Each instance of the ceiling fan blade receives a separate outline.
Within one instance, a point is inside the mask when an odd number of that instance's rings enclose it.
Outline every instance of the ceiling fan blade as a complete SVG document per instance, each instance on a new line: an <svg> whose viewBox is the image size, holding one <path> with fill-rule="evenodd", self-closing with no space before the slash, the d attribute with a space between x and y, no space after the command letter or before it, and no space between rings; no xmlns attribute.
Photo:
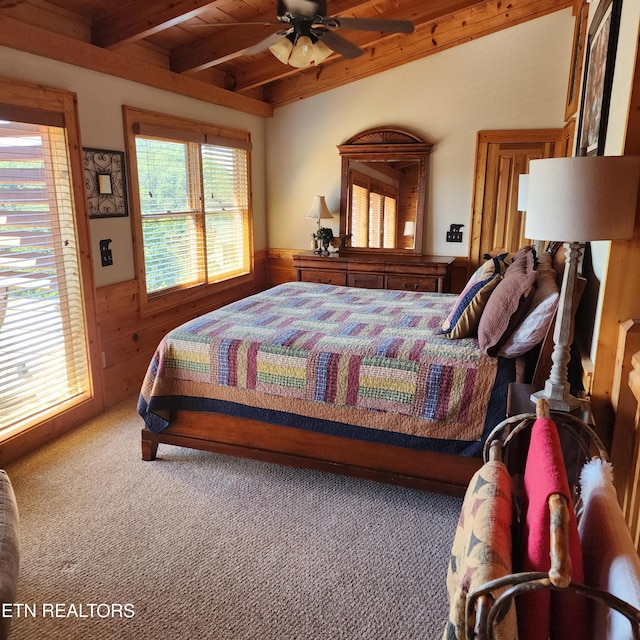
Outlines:
<svg viewBox="0 0 640 640"><path fill-rule="evenodd" d="M206 23L190 25L189 29L200 29L215 28L219 29L223 28L239 26L276 26L281 27L283 22L265 21L261 22L257 21L255 22L247 22L213 23Z"/></svg>
<svg viewBox="0 0 640 640"><path fill-rule="evenodd" d="M281 5L283 5L286 11L295 15L299 15L307 17L313 17L317 14L318 8L318 3L311 0L278 0L278 15L283 15L284 11L281 12Z"/></svg>
<svg viewBox="0 0 640 640"><path fill-rule="evenodd" d="M411 33L415 30L412 21L400 20L368 19L354 18L332 17L322 22L327 26L338 28L396 33Z"/></svg>
<svg viewBox="0 0 640 640"><path fill-rule="evenodd" d="M346 58L355 58L363 54L364 50L360 48L346 39L334 32L329 30L320 29L316 29L312 32L317 35L318 39L334 51Z"/></svg>
<svg viewBox="0 0 640 640"><path fill-rule="evenodd" d="M255 55L264 51L294 30L291 28L279 31L271 35L254 45L243 50L239 55L246 56Z"/></svg>

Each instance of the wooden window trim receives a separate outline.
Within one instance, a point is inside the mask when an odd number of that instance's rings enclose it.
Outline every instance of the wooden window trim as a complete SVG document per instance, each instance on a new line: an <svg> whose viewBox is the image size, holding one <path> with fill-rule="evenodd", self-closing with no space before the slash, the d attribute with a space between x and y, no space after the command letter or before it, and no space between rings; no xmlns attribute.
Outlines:
<svg viewBox="0 0 640 640"><path fill-rule="evenodd" d="M250 132L145 110L123 105L123 115L126 153L128 160L128 178L131 191L131 204L132 230L134 242L134 254L139 294L139 313L142 317L194 303L208 296L246 284L254 282L253 215L251 181L251 158L250 154L247 170L248 194L248 235L249 273L214 283L207 283L176 289L163 295L148 294L146 290L146 280L142 226L142 217L138 195L139 191L136 158L136 134L174 139L205 144L221 144L231 147L245 149L250 153L251 147Z"/></svg>

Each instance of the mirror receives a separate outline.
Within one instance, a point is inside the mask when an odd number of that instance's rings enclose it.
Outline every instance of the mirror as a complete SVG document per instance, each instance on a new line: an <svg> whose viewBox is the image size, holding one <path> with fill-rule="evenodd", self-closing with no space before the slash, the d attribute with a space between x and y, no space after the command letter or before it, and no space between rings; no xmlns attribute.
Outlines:
<svg viewBox="0 0 640 640"><path fill-rule="evenodd" d="M424 210L425 205L427 160L432 145L409 132L396 128L374 128L357 134L338 147L342 160L340 212L340 235L351 235L349 250L373 250L388 251L409 250L416 253L421 253Z"/></svg>

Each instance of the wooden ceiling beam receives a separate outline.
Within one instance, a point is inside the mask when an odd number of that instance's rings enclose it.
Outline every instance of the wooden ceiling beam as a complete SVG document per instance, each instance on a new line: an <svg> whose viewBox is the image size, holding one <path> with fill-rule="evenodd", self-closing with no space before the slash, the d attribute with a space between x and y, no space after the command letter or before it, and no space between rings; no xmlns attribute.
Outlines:
<svg viewBox="0 0 640 640"><path fill-rule="evenodd" d="M120 7L97 21L92 28L92 41L95 45L107 48L139 40L187 20L199 14L204 8L215 4L216 0L138 0L129 4L125 10Z"/></svg>
<svg viewBox="0 0 640 640"><path fill-rule="evenodd" d="M245 49L256 44L279 28L269 27L252 26L247 28L237 27L227 27L219 30L208 38L176 48L171 54L171 69L176 72L181 73L188 71L200 71L212 66L216 66L241 56ZM374 4L377 0L341 0L331 4L331 16L336 15L358 9L365 9ZM277 16L274 6L267 12L263 12L254 18L254 22L274 22ZM283 29L288 26L283 24L278 27ZM434 0L439 3L444 0Z"/></svg>
<svg viewBox="0 0 640 640"><path fill-rule="evenodd" d="M269 117L273 115L272 107L262 101L235 93L213 85L145 63L121 56L114 52L38 27L0 15L0 45L67 63L163 90L262 117Z"/></svg>
<svg viewBox="0 0 640 640"><path fill-rule="evenodd" d="M508 5L498 0L490 0L485 3L422 25L416 29L416 34L410 39L400 35L385 40L361 57L350 60L341 58L329 64L306 70L292 78L280 80L264 88L265 100L276 107L285 105L374 74L504 29L572 6L574 0L511 0Z"/></svg>

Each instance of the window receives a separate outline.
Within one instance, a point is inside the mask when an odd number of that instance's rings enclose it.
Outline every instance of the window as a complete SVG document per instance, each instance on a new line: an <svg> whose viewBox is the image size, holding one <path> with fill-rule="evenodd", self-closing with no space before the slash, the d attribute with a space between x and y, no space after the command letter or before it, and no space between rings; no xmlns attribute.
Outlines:
<svg viewBox="0 0 640 640"><path fill-rule="evenodd" d="M350 227L353 231L351 243L352 247L385 248L395 248L396 244L398 186L387 183L358 172L352 172L350 182L352 186L350 211L351 215Z"/></svg>
<svg viewBox="0 0 640 640"><path fill-rule="evenodd" d="M141 236L141 285L146 308L154 311L159 307L174 306L178 301L206 296L213 288L233 285L237 278L252 277L250 189L250 145L248 133L214 128L209 125L149 114L126 108L132 134L132 182L137 195L138 228ZM231 131L235 137L224 136Z"/></svg>
<svg viewBox="0 0 640 640"><path fill-rule="evenodd" d="M78 192L74 190L69 137L64 113L0 104L0 260L0 425L0 440L41 423L52 416L94 398L82 274L82 262L79 250L76 207ZM61 100L73 103L72 94L64 94Z"/></svg>

